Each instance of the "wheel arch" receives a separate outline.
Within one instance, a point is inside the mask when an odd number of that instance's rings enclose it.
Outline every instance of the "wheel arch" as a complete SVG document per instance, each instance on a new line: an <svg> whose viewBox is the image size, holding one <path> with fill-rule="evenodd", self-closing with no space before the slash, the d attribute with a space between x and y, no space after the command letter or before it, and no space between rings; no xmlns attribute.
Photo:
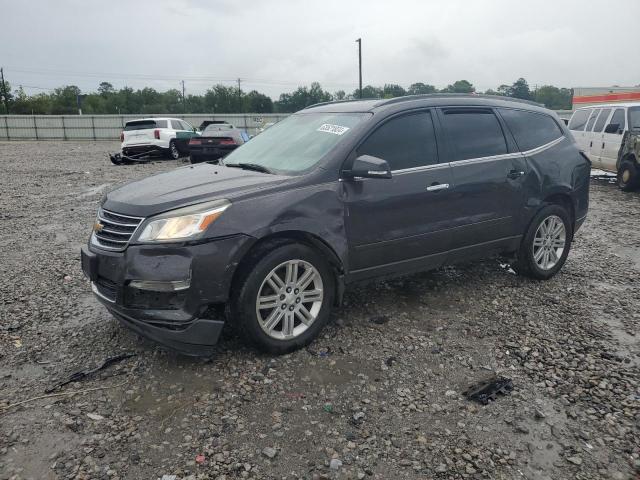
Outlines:
<svg viewBox="0 0 640 480"><path fill-rule="evenodd" d="M285 230L272 233L262 237L253 243L249 249L242 255L234 272L230 283L232 291L236 289L237 283L248 270L260 253L266 249L273 249L288 243L301 243L315 250L320 253L327 259L332 271L334 275L336 290L335 294L336 304L341 304L344 288L344 264L334 249L325 241L319 236L309 232L297 230Z"/></svg>

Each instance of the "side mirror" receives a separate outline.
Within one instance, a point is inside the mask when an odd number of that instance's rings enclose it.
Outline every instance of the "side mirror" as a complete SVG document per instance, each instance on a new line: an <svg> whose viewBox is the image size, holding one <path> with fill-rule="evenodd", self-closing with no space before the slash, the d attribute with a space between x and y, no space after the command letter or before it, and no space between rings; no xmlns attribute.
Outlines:
<svg viewBox="0 0 640 480"><path fill-rule="evenodd" d="M620 130L620 124L616 123L611 123L613 124L608 124L605 128L604 133L610 133L608 134L617 133L622 133Z"/></svg>
<svg viewBox="0 0 640 480"><path fill-rule="evenodd" d="M342 175L346 178L369 178L388 179L392 178L391 171L387 161L370 155L361 155L354 160L351 170L344 170Z"/></svg>

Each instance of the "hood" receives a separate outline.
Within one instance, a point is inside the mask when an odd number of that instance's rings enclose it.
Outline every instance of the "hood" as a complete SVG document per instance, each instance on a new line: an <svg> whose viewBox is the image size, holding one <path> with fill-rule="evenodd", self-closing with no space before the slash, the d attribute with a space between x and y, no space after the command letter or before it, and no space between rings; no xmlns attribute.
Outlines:
<svg viewBox="0 0 640 480"><path fill-rule="evenodd" d="M175 170L128 183L108 193L102 207L107 210L126 215L146 217L177 208L220 198L232 199L247 195L292 180L292 177L274 175L204 163L199 165L183 167Z"/></svg>

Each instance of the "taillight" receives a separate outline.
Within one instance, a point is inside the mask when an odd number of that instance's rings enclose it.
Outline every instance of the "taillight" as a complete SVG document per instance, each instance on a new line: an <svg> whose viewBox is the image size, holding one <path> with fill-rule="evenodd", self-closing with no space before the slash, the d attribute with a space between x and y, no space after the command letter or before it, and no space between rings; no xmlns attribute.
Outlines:
<svg viewBox="0 0 640 480"><path fill-rule="evenodd" d="M123 142L124 142L124 131L122 131L120 135L120 141Z"/></svg>
<svg viewBox="0 0 640 480"><path fill-rule="evenodd" d="M155 130L154 131L154 138L156 139L160 139L160 131L161 130L157 129Z"/></svg>
<svg viewBox="0 0 640 480"><path fill-rule="evenodd" d="M219 142L220 145L234 145L237 143L231 138L221 138Z"/></svg>
<svg viewBox="0 0 640 480"><path fill-rule="evenodd" d="M189 145L200 145L202 142L202 140L198 138L191 138L189 141Z"/></svg>

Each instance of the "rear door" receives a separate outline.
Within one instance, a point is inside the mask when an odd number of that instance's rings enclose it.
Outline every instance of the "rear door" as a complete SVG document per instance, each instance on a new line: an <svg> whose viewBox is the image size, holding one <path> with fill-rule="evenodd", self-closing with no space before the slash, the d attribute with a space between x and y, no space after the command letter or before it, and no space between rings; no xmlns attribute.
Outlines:
<svg viewBox="0 0 640 480"><path fill-rule="evenodd" d="M360 155L370 155L387 160L392 171L392 179L366 179L346 180L342 182L346 215L345 220L350 251L349 268L352 279L359 279L389 273L408 272L414 270L428 269L441 264L450 243L451 196L449 188L452 182L450 169L448 163L439 163L439 150L436 138L436 127L431 111L426 110L394 116L375 128L351 156L351 160Z"/></svg>
<svg viewBox="0 0 640 480"><path fill-rule="evenodd" d="M584 152L589 158L593 167L600 168L599 155L599 151L594 151L594 137L593 128L596 121L601 111L600 107L592 110L592 111L588 121L585 128L585 141Z"/></svg>
<svg viewBox="0 0 640 480"><path fill-rule="evenodd" d="M474 255L475 250L484 252L494 244L499 245L520 233L520 225L524 203L522 185L527 173L526 162L515 146L508 144L503 125L493 109L484 107L452 107L439 109L440 120L447 139L448 153L454 185L450 208L454 212L451 248L460 252L452 252L452 257Z"/></svg>
<svg viewBox="0 0 640 480"><path fill-rule="evenodd" d="M616 108L613 112L610 119L606 122L604 130L615 128L615 131L608 133L603 131L601 140L602 148L600 155L600 163L602 169L613 172L617 172L617 164L618 156L621 146L624 132L626 128L626 113L625 108Z"/></svg>
<svg viewBox="0 0 640 480"><path fill-rule="evenodd" d="M603 168L602 160L601 156L603 148L603 142L604 128L613 109L609 108L602 108L593 126L591 146L591 154L595 161L598 168Z"/></svg>

